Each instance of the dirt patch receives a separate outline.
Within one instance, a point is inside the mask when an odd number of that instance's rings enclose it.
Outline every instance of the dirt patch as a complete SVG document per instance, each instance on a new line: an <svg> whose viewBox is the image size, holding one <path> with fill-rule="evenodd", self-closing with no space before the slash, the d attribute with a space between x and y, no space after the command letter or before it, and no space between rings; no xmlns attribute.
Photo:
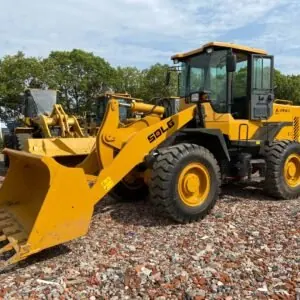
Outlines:
<svg viewBox="0 0 300 300"><path fill-rule="evenodd" d="M159 216L154 208L147 201L135 203L119 203L108 197L96 206L90 229L86 236L63 245L34 255L14 269L5 274L0 275L0 297L20 299L26 297L48 299L52 298L61 299L228 299L295 299L300 287L300 215L299 200L277 202L263 196L260 189L243 186L228 186L223 189L222 197L210 215L200 222L186 225L179 225Z"/></svg>

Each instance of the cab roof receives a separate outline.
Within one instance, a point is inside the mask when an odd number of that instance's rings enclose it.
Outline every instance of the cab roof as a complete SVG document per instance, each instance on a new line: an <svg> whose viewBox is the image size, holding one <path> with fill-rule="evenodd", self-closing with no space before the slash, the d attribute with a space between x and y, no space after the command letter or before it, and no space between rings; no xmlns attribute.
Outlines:
<svg viewBox="0 0 300 300"><path fill-rule="evenodd" d="M261 54L266 55L267 53L266 51L262 49L254 48L242 45L232 43L222 42L209 42L201 47L201 48L196 49L188 52L175 54L171 58L172 60L177 59L185 58L193 55L196 54L203 52L206 48L211 47L230 48L243 51L250 53L257 54Z"/></svg>

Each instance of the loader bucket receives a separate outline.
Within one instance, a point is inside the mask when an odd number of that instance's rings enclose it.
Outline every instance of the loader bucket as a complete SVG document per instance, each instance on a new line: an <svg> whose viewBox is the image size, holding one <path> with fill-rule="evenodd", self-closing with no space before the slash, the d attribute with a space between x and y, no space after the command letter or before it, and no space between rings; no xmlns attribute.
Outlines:
<svg viewBox="0 0 300 300"><path fill-rule="evenodd" d="M89 186L82 168L70 168L60 165L52 158L9 149L2 150L8 155L11 163L0 192L0 266L4 267L22 260L32 254L42 250L68 241L86 234L88 230L94 207L90 197Z"/></svg>

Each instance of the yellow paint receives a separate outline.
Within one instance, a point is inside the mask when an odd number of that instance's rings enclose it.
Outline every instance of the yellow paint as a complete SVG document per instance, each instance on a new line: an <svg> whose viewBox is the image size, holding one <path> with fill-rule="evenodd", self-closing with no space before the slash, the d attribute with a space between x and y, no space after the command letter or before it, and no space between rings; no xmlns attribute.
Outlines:
<svg viewBox="0 0 300 300"><path fill-rule="evenodd" d="M26 151L33 154L49 156L59 156L80 155L86 155L90 154L92 150L95 145L96 139L95 137L69 138L62 138L57 137L57 138L40 139L32 138L28 139L24 151Z"/></svg>
<svg viewBox="0 0 300 300"><path fill-rule="evenodd" d="M53 107L52 113L48 116L42 114L34 118L24 118L25 124L29 127L19 127L15 128L15 133L32 133L33 127L35 124L39 127L44 138L31 138L25 141L24 148L23 150L33 154L52 156L89 155L95 143L96 139L91 137L85 137L77 119L75 116L68 116L63 109L61 105L55 104ZM61 134L59 137L53 137L50 129L54 127L59 127Z"/></svg>
<svg viewBox="0 0 300 300"><path fill-rule="evenodd" d="M137 102L132 102L131 105L131 110L134 112L146 112L146 113L150 112L156 114L163 114L165 110L164 107L160 106L154 106L150 104L143 103Z"/></svg>
<svg viewBox="0 0 300 300"><path fill-rule="evenodd" d="M269 122L293 122L295 117L300 115L300 107L296 106L274 103L273 108L273 115L266 121L257 121L234 119L231 114L227 113L223 114L216 113L213 109L210 103L204 103L205 119L205 127L207 128L220 129L223 134L228 135L229 139L234 141L243 140L249 140L253 139L254 135L259 128L263 126L264 123ZM278 134L275 139L280 140L284 139L293 140L294 138L294 131L293 125L283 127Z"/></svg>
<svg viewBox="0 0 300 300"><path fill-rule="evenodd" d="M287 105L285 104L274 103L273 106L273 114L268 120L268 122L291 122L294 124L290 126L286 126L282 128L275 138L275 140L284 140L282 139L293 140L299 142L299 136L295 135L295 123L294 125L295 118L299 118L300 116L300 106Z"/></svg>
<svg viewBox="0 0 300 300"><path fill-rule="evenodd" d="M108 192L114 185L114 184L111 178L109 176L105 178L101 183L102 186L104 190Z"/></svg>
<svg viewBox="0 0 300 300"><path fill-rule="evenodd" d="M95 204L101 200L109 191L138 165L143 162L147 154L167 138L194 118L196 105L192 106L170 117L163 120L154 113L154 106L149 105L149 115L146 122L147 126L143 127L139 121L130 123L131 130L125 129L118 123L119 109L118 101L110 99L105 116L97 135L95 147L82 163L74 167L65 167L56 162L52 157L36 155L23 151L17 151L10 149L4 149L4 153L8 155L11 163L6 177L0 189L0 216L9 216L12 230L7 232L0 238L10 241L9 247L13 248L16 254L5 263L7 264L14 263L42 250L82 236L87 233ZM117 153L115 147L104 142L104 137L110 134L115 136L117 144L121 144L118 140L121 132L127 136L122 136L122 149ZM151 142L149 140L153 132L157 132L164 127L164 131ZM161 112L162 108L158 108L157 113ZM0 221L0 232L3 226ZM0 252L8 249L2 248Z"/></svg>
<svg viewBox="0 0 300 300"><path fill-rule="evenodd" d="M184 168L181 172L178 181L178 191L181 201L186 205L192 207L198 206L204 203L208 196L210 189L210 176L207 168L203 164L199 163L191 163Z"/></svg>
<svg viewBox="0 0 300 300"><path fill-rule="evenodd" d="M262 49L254 48L242 45L232 43L220 42L210 42L197 49L183 53L179 53L172 56L171 59L175 59L186 58L195 54L203 53L205 49L211 47L218 47L231 48L233 49L245 51L249 53L258 54L267 54L267 52L266 51Z"/></svg>
<svg viewBox="0 0 300 300"><path fill-rule="evenodd" d="M104 96L104 97L108 97L112 99L115 99L120 98L125 99L136 102L143 102L143 99L132 97L131 94L127 93L121 93L107 92L103 92L105 93L100 93L97 98L99 98L99 99Z"/></svg>
<svg viewBox="0 0 300 300"><path fill-rule="evenodd" d="M222 133L228 136L230 140L249 140L253 136L260 126L261 124L260 122L245 120L237 120L233 118L231 114L227 113L224 114L216 113L213 109L210 103L204 103L205 121L205 127L211 129L221 129Z"/></svg>
<svg viewBox="0 0 300 300"><path fill-rule="evenodd" d="M78 168L69 168L59 165L53 158L37 156L22 151L10 150L8 152L10 160L10 166L3 184L0 189L0 216L8 215L11 226L4 236L8 240L14 239L17 242L13 244L16 254L7 263L13 263L22 259L29 255L47 248L70 240L74 237L83 235L87 232L93 211L93 203L91 198L89 198L89 190L83 170ZM3 224L0 224L2 230Z"/></svg>
<svg viewBox="0 0 300 300"><path fill-rule="evenodd" d="M104 143L118 149L121 149L126 142L128 141L128 137L132 136L134 135L136 131L141 130L156 122L160 121L160 115L151 114L141 119L132 119L132 122L127 124L125 127L120 127L118 131L114 131L114 133L110 133L107 135L111 138L110 140L105 137L104 138Z"/></svg>
<svg viewBox="0 0 300 300"><path fill-rule="evenodd" d="M296 154L291 154L286 160L285 164L284 165L284 177L286 184L292 188L299 186L300 182L300 156Z"/></svg>
<svg viewBox="0 0 300 300"><path fill-rule="evenodd" d="M98 179L92 189L93 197L95 199L95 203L105 195L106 191L104 191L101 185L102 180L108 176L110 176L115 185L122 180L133 168L144 161L145 156L153 149L167 138L177 131L190 121L194 116L196 107L195 105L170 117L159 121L157 121L141 130L137 130L134 135L128 136L128 142L126 142L122 149L113 159L110 164L107 164L106 167L101 170L98 176ZM149 141L147 137L151 135L155 131L162 127L167 128L169 123L171 128L163 133L151 143ZM104 128L97 136L105 135ZM112 110L108 108L109 116L112 112ZM107 128L107 133L113 129L111 128ZM118 110L116 110L112 113L118 114ZM104 123L108 123L105 118ZM142 151L137 151L137 149L142 149ZM103 164L103 163L100 158L100 163ZM112 152L114 148L110 148ZM97 147L101 146L98 143ZM120 129L114 129L117 131ZM98 155L101 155L100 151ZM99 138L99 143L101 142Z"/></svg>
<svg viewBox="0 0 300 300"><path fill-rule="evenodd" d="M55 104L51 113L50 116L42 115L32 119L31 122L38 125L42 128L43 136L47 138L51 138L52 136L50 129L50 127L57 126L60 128L61 133L61 137L83 137L84 135L78 121L76 117L67 115L63 108L60 104Z"/></svg>
<svg viewBox="0 0 300 300"><path fill-rule="evenodd" d="M133 175L135 167L144 162L146 156L161 143L182 128L194 118L196 113L196 104L181 105L182 110L178 113L162 120L163 107L141 103L132 105L132 109L139 113L139 109L148 114L141 119L131 119L127 124L121 124L119 118L119 102L112 96L108 103L106 113L95 138L95 142L91 151L82 162L74 167L61 166L53 157L6 149L2 152L8 155L11 163L8 173L0 190L0 230L5 229L0 239L9 241L7 248L1 248L0 252L12 248L17 252L8 262L8 264L18 261L42 250L82 236L87 233L95 204L103 199L105 195L115 187L120 181ZM179 180L178 187L182 201L187 205L192 206L201 205L207 197L210 189L210 179L209 172L203 164L191 164L184 169ZM245 120L234 120L230 114L218 114L213 111L210 104L206 102L204 106L205 114L205 127L210 128L219 128L232 140L252 138L255 133L264 123ZM274 107L275 114L267 121L277 122L282 121L289 121L293 122L295 117L300 116L299 107L276 103ZM299 161L291 160L294 166L286 166L286 176L297 177ZM295 129L291 126L280 131L278 138L295 137ZM9 221L10 227L4 228L7 224L3 222L6 217ZM145 182L150 175L149 170L144 176Z"/></svg>

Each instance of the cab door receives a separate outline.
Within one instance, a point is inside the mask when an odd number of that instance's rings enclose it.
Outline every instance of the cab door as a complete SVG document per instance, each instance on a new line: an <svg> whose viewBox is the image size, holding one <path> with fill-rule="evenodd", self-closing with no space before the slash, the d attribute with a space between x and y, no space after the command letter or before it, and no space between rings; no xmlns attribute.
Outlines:
<svg viewBox="0 0 300 300"><path fill-rule="evenodd" d="M250 120L266 120L272 115L272 111L273 107L272 103L274 99L273 75L274 61L274 56L269 56L253 54L252 56L250 93L251 97L250 106Z"/></svg>

